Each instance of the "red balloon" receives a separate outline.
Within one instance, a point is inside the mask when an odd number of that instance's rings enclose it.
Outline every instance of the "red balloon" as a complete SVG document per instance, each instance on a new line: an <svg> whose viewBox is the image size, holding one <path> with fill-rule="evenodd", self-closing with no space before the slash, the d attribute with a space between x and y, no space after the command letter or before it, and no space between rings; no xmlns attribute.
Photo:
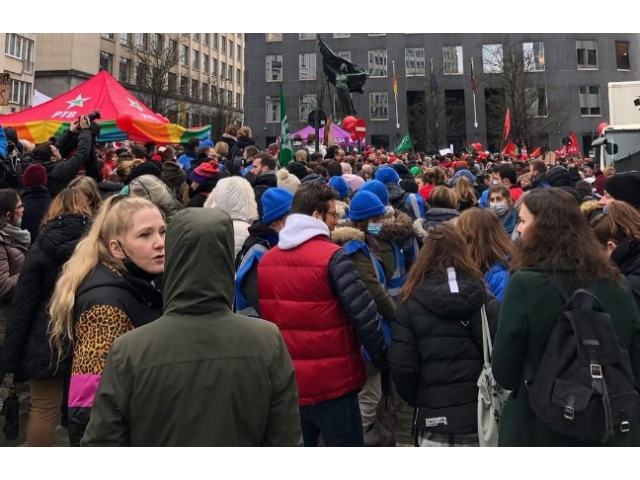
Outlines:
<svg viewBox="0 0 640 480"><path fill-rule="evenodd" d="M343 120L343 128L349 132L353 132L355 131L356 123L356 118L352 116L346 116Z"/></svg>
<svg viewBox="0 0 640 480"><path fill-rule="evenodd" d="M116 125L121 131L127 132L131 130L133 126L133 118L128 112L123 112L118 114L116 118Z"/></svg>
<svg viewBox="0 0 640 480"><path fill-rule="evenodd" d="M478 151L482 150L482 146L483 147L481 143L476 143L476 148Z"/></svg>
<svg viewBox="0 0 640 480"><path fill-rule="evenodd" d="M605 122L601 122L598 127L598 131L599 135L602 135L605 128L609 126L609 123Z"/></svg>
<svg viewBox="0 0 640 480"><path fill-rule="evenodd" d="M350 139L355 142L356 141L358 140L356 136L355 132L354 132L350 134Z"/></svg>

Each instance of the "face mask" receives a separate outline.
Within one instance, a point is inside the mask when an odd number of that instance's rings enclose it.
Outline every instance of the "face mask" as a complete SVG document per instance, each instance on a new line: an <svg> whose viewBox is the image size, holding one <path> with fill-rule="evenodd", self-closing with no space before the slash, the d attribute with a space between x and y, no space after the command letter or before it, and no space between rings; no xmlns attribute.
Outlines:
<svg viewBox="0 0 640 480"><path fill-rule="evenodd" d="M491 209L499 216L503 215L504 214L508 211L508 206L504 204L494 203L495 204L491 204Z"/></svg>
<svg viewBox="0 0 640 480"><path fill-rule="evenodd" d="M133 262L124 249L122 243L118 241L118 243L125 257L123 261L124 266L131 275L140 279L145 280L150 282L158 275L152 274L146 271Z"/></svg>
<svg viewBox="0 0 640 480"><path fill-rule="evenodd" d="M367 227L367 232L372 235L375 236L379 235L380 232L382 228L382 224L380 223L369 223Z"/></svg>

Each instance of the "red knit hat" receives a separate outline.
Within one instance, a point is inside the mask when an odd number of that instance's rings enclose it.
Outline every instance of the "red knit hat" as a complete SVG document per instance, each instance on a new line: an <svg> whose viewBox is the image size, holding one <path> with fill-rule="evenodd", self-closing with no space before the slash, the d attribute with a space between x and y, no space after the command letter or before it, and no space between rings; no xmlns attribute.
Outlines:
<svg viewBox="0 0 640 480"><path fill-rule="evenodd" d="M32 164L23 172L22 179L22 184L23 188L28 188L34 186L47 186L47 173L45 167L39 164Z"/></svg>

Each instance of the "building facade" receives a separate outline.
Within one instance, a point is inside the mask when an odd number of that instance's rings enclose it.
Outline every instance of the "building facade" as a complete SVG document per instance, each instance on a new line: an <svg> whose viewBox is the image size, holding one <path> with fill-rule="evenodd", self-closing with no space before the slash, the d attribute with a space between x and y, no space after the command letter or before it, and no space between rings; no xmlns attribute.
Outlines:
<svg viewBox="0 0 640 480"><path fill-rule="evenodd" d="M0 106L0 114L15 113L33 105L36 43L37 34L31 33L8 33L0 35L0 52L4 52L0 57L0 72L10 74L10 88L9 105Z"/></svg>
<svg viewBox="0 0 640 480"><path fill-rule="evenodd" d="M243 121L244 37L242 33L166 33L162 34L146 33L100 33L94 34L39 34L36 58L40 63L35 76L36 85L39 91L51 97L59 95L75 87L100 71L106 70L135 95L144 97L144 87L150 81L143 76L156 68L167 70L166 85L158 87L166 90L168 99L162 103L161 113L172 121L187 126L197 126L211 122L211 109L222 107L233 111L235 121ZM151 53L157 52L161 56L168 51L175 52L175 58L165 58L160 66L149 59Z"/></svg>
<svg viewBox="0 0 640 480"><path fill-rule="evenodd" d="M494 91L482 78L497 72L496 57L500 61L508 43L511 52L519 52L526 63L523 67L529 83L536 88L531 107L535 116L547 119L542 148L559 149L564 136L573 131L586 154L600 123L608 121L608 82L640 80L640 33L600 34L422 34L366 34L288 34L279 34L247 34L247 74L245 86L245 123L251 126L260 146L265 146L279 134L279 88L282 83L291 132L305 127L322 79L322 65L316 35L321 35L333 51L367 69L370 75L362 94L352 94L354 106L367 123L367 143L393 149L405 133L417 129L413 107L421 91L430 90L442 98L442 104L457 106L458 127L450 127L438 148L454 145L455 150L477 141L492 149L500 148L499 141L488 133L488 113ZM397 107L394 99L393 76L394 66L398 84ZM475 83L475 114L471 72L472 57ZM328 107L330 113L335 100L330 97ZM552 111L559 120L551 120Z"/></svg>

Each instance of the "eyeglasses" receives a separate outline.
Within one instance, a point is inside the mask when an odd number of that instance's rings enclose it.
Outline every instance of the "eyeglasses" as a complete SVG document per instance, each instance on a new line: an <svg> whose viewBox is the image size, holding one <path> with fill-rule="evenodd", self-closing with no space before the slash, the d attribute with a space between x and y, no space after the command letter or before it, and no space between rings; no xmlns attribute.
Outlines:
<svg viewBox="0 0 640 480"><path fill-rule="evenodd" d="M339 215L337 211L332 211L334 212L329 211L328 210L327 215L332 215L334 219L335 220L337 221L339 219Z"/></svg>

